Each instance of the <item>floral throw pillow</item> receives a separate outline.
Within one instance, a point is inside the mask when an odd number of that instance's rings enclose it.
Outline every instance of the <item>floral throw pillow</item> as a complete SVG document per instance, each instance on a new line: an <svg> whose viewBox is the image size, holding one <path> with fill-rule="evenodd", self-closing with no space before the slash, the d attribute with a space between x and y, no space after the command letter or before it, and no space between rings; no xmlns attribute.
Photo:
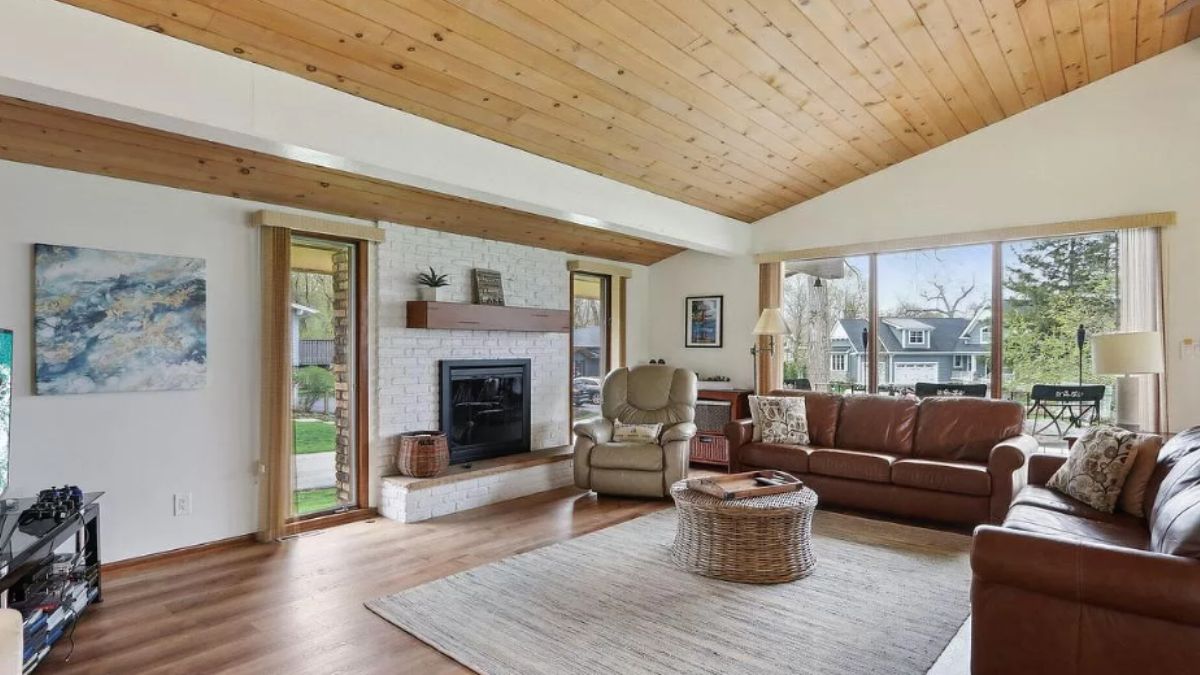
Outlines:
<svg viewBox="0 0 1200 675"><path fill-rule="evenodd" d="M758 402L759 418L757 422L762 430L762 441L767 443L804 445L809 442L807 419L804 397L759 397Z"/></svg>
<svg viewBox="0 0 1200 675"><path fill-rule="evenodd" d="M662 423L648 424L626 424L616 420L614 427L613 441L618 442L657 443L662 430Z"/></svg>
<svg viewBox="0 0 1200 675"><path fill-rule="evenodd" d="M1108 513L1113 513L1133 464L1137 434L1120 428L1108 426L1098 426L1090 429L1073 444L1068 459L1048 481L1047 486L1074 498L1098 510Z"/></svg>

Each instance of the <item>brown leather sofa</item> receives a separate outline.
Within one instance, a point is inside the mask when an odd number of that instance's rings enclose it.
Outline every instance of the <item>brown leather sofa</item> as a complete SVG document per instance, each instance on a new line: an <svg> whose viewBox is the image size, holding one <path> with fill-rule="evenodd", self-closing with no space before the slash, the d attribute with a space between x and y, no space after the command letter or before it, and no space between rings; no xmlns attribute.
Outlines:
<svg viewBox="0 0 1200 675"><path fill-rule="evenodd" d="M780 445L753 441L752 420L731 421L725 428L733 470L778 469L794 474L817 492L822 503L889 513L899 516L973 525L1002 522L1014 494L1024 485L1026 457L1037 450L1036 439L1023 434L1024 409L1016 402L971 398L927 398L919 401L889 396L846 396L811 391L775 390L771 396L804 396L811 445Z"/></svg>
<svg viewBox="0 0 1200 675"><path fill-rule="evenodd" d="M1138 673L1169 675L1200 672L1200 430L1199 426L1170 440L1162 449L1144 501L1147 518L1103 513L1044 486L1066 457L1034 454L1030 459L1029 484L1018 495L1002 527L977 527L972 548L972 674L977 675L1110 675Z"/></svg>

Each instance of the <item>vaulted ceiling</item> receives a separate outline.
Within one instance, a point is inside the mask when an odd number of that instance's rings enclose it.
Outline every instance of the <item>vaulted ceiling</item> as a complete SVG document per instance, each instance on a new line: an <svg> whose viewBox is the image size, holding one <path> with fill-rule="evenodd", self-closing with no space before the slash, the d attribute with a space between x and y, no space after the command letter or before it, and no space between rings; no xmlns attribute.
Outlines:
<svg viewBox="0 0 1200 675"><path fill-rule="evenodd" d="M1163 16L1178 0L426 0L63 0L149 29L225 52L740 220L754 221L1109 75L1200 35L1200 9Z"/></svg>

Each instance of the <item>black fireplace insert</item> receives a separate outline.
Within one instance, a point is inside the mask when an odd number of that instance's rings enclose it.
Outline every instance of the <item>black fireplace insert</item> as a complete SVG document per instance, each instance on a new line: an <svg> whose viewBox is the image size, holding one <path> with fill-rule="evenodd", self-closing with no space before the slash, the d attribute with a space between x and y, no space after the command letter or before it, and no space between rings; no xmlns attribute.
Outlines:
<svg viewBox="0 0 1200 675"><path fill-rule="evenodd" d="M443 360L439 362L440 376L440 424L448 439L451 463L456 464L530 451L530 359L508 359L504 360Z"/></svg>

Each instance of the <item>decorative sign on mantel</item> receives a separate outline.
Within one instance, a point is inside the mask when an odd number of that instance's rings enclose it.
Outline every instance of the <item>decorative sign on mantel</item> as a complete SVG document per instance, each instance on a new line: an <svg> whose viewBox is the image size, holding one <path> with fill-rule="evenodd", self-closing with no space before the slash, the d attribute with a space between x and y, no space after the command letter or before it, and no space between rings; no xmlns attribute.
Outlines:
<svg viewBox="0 0 1200 675"><path fill-rule="evenodd" d="M475 304L504 306L505 302L501 275L499 271L477 268L473 270Z"/></svg>

